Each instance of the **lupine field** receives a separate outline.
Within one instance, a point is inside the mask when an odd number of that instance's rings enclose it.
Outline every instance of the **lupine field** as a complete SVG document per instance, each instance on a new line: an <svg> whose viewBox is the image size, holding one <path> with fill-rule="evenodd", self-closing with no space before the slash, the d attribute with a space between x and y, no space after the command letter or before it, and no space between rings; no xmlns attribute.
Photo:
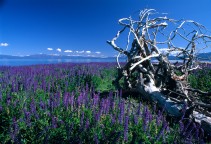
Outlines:
<svg viewBox="0 0 211 144"><path fill-rule="evenodd" d="M147 104L138 98L128 97L122 97L123 90L116 90L112 83L112 81L117 74L115 63L100 63L78 64L64 63L62 64L39 65L14 67L4 66L0 66L0 143L61 143L96 143L127 143L161 143L204 143L204 132L200 125L182 117L178 123L171 124L166 118L166 115L163 110ZM207 65L203 65L204 69L196 71L188 78L194 88L199 88L205 91L209 91L211 87L211 71ZM101 95L102 92L107 92L107 95ZM185 106L183 110L185 115Z"/></svg>

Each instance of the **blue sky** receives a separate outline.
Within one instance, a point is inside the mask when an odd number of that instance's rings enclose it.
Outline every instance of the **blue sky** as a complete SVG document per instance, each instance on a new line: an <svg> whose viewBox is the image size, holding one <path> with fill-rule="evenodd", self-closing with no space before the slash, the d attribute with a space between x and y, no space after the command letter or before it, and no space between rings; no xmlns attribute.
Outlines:
<svg viewBox="0 0 211 144"><path fill-rule="evenodd" d="M117 31L121 28L118 24L118 20L123 17L136 16L138 11L145 8L151 8L155 9L159 12L163 12L168 13L168 17L176 19L192 19L202 24L211 30L211 22L210 18L211 14L211 0L200 0L202 1L194 0L0 0L0 54L13 55L27 55L44 53L42 54L77 54L107 56L112 56L116 54L112 47L106 43L106 40L111 40L116 35Z"/></svg>

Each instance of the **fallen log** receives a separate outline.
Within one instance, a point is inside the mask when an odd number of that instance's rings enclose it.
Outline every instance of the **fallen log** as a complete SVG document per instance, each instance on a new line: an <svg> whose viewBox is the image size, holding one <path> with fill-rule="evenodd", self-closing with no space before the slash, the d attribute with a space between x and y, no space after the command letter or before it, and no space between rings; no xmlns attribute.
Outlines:
<svg viewBox="0 0 211 144"><path fill-rule="evenodd" d="M200 123L202 127L207 134L211 134L211 117L206 109L210 109L211 104L199 101L198 101L191 95L195 92L195 96L202 95L206 96L210 95L210 92L203 92L203 91L191 88L188 79L189 74L193 71L200 68L199 62L197 60L197 52L210 46L207 44L211 42L211 37L204 26L192 20L175 20L162 15L163 16L156 17L150 16L156 13L154 9L145 9L139 13L138 21L131 18L133 17L119 19L119 24L123 27L112 40L106 42L119 52L117 57L118 71L118 75L116 79L113 83L118 89L120 88L134 92L138 92L141 96L150 101L158 104L158 106L163 107L168 114L169 115L176 118L183 117L182 109L186 106L186 116L196 122ZM120 47L115 43L124 31L128 30L127 44L125 48ZM128 58L125 65L121 66L118 59L121 54ZM181 62L172 64L168 59L170 55L172 55ZM175 45L178 41L187 45L183 47ZM124 84L120 85L122 78ZM156 64L152 62L156 59ZM131 44L131 48L129 48L129 44Z"/></svg>

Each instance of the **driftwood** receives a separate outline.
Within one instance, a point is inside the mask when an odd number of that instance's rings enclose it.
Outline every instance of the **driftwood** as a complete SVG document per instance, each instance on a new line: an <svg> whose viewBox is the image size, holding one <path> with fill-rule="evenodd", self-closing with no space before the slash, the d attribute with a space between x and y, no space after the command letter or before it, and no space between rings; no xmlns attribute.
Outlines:
<svg viewBox="0 0 211 144"><path fill-rule="evenodd" d="M188 76L192 71L200 68L200 67L197 57L197 53L208 47L208 43L211 42L211 38L207 33L206 27L192 20L177 20L171 19L163 15L156 17L158 13L153 9L146 9L139 12L138 20L131 19L132 17L120 19L119 24L123 27L111 41L107 41L115 50L119 52L117 59L118 69L119 71L118 76L114 82L115 85L133 92L137 92L147 99L156 103L162 107L164 106L166 112L171 116L178 118L182 116L182 109L186 104L188 117L201 124L204 129L207 133L211 133L211 116L208 110L205 114L201 109L211 108L211 104L195 100L193 97L197 97L198 94L210 96L210 92L203 92L203 91L191 88L188 82ZM123 32L128 32L127 40L127 44L124 49L116 44L116 41ZM120 65L119 60L120 55L124 55L127 59L127 63L123 66ZM167 58L172 55L177 58L178 62L172 64ZM124 80L124 87L120 86L119 81L123 78ZM184 44L184 48L180 46Z"/></svg>

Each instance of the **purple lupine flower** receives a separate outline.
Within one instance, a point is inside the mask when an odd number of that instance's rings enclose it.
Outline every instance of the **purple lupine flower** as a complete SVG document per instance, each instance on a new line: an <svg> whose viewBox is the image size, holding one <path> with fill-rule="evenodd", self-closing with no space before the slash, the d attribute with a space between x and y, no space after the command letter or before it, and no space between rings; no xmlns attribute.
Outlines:
<svg viewBox="0 0 211 144"><path fill-rule="evenodd" d="M94 135L94 140L95 144L98 144L99 142L97 134Z"/></svg>
<svg viewBox="0 0 211 144"><path fill-rule="evenodd" d="M143 110L143 128L144 132L146 132L148 124L149 118L149 114L147 106L145 106Z"/></svg>
<svg viewBox="0 0 211 144"><path fill-rule="evenodd" d="M60 105L61 93L59 91L55 96L56 103L55 101L56 104L56 108L57 107Z"/></svg>
<svg viewBox="0 0 211 144"><path fill-rule="evenodd" d="M7 106L9 106L11 102L12 97L11 96L7 96L6 102L7 104Z"/></svg>
<svg viewBox="0 0 211 144"><path fill-rule="evenodd" d="M164 121L161 129L156 138L156 141L158 141L162 135L163 135L165 130L168 125L166 121Z"/></svg>
<svg viewBox="0 0 211 144"><path fill-rule="evenodd" d="M182 121L180 119L179 123L180 129L180 133L182 133L184 129L184 125Z"/></svg>
<svg viewBox="0 0 211 144"><path fill-rule="evenodd" d="M34 92L37 90L38 86L38 82L36 81L34 81Z"/></svg>
<svg viewBox="0 0 211 144"><path fill-rule="evenodd" d="M136 126L138 123L138 116L136 115L134 115L133 119Z"/></svg>
<svg viewBox="0 0 211 144"><path fill-rule="evenodd" d="M77 106L80 107L83 103L83 96L81 92L80 95L78 97L77 102Z"/></svg>
<svg viewBox="0 0 211 144"><path fill-rule="evenodd" d="M48 86L48 93L50 93L51 86L49 81Z"/></svg>
<svg viewBox="0 0 211 144"><path fill-rule="evenodd" d="M52 116L51 120L52 118L52 128L57 128L57 117L53 116Z"/></svg>
<svg viewBox="0 0 211 144"><path fill-rule="evenodd" d="M93 97L93 106L96 107L98 106L99 100L99 95L94 94Z"/></svg>
<svg viewBox="0 0 211 144"><path fill-rule="evenodd" d="M111 110L114 111L115 109L115 103L116 105L114 98L111 103Z"/></svg>
<svg viewBox="0 0 211 144"><path fill-rule="evenodd" d="M95 115L95 119L97 123L99 121L102 114L102 109L99 109L97 113Z"/></svg>
<svg viewBox="0 0 211 144"><path fill-rule="evenodd" d="M0 103L2 100L2 93L0 91Z"/></svg>
<svg viewBox="0 0 211 144"><path fill-rule="evenodd" d="M45 108L45 103L41 100L39 104L40 108L40 109L44 110Z"/></svg>
<svg viewBox="0 0 211 144"><path fill-rule="evenodd" d="M111 124L114 125L116 121L116 119L115 115L111 114L110 113L111 120Z"/></svg>
<svg viewBox="0 0 211 144"><path fill-rule="evenodd" d="M11 132L12 131L10 134L11 138L15 143L16 140L16 136L18 133L18 128L19 130L18 125L16 119L17 118L13 118L12 128Z"/></svg>
<svg viewBox="0 0 211 144"><path fill-rule="evenodd" d="M138 116L142 115L141 114L141 107L142 105L140 101L138 108L137 113Z"/></svg>
<svg viewBox="0 0 211 144"><path fill-rule="evenodd" d="M159 126L160 126L161 122L160 124L161 120L161 116L162 117L160 110L159 109L158 114L156 118L156 125Z"/></svg>
<svg viewBox="0 0 211 144"><path fill-rule="evenodd" d="M131 103L130 101L127 107L127 115L129 115L129 112L131 107Z"/></svg>
<svg viewBox="0 0 211 144"><path fill-rule="evenodd" d="M128 141L128 126L129 120L129 116L126 115L125 118L124 131L124 140L127 141Z"/></svg>
<svg viewBox="0 0 211 144"><path fill-rule="evenodd" d="M124 98L120 103L120 108L119 119L119 123L122 124L123 123L123 119L125 106Z"/></svg>
<svg viewBox="0 0 211 144"><path fill-rule="evenodd" d="M63 97L63 104L66 109L67 109L68 105L68 101L69 93L65 92L64 96Z"/></svg>
<svg viewBox="0 0 211 144"><path fill-rule="evenodd" d="M83 126L84 122L84 110L81 115L80 123L81 127Z"/></svg>
<svg viewBox="0 0 211 144"><path fill-rule="evenodd" d="M31 126L31 116L30 112L26 111L26 109L23 110L24 112L25 119L24 117L25 121L25 122L27 126Z"/></svg>
<svg viewBox="0 0 211 144"><path fill-rule="evenodd" d="M36 112L36 107L35 102L33 97L32 100L30 104L30 109L32 114L35 114Z"/></svg>
<svg viewBox="0 0 211 144"><path fill-rule="evenodd" d="M12 85L11 92L15 92L15 82L12 82Z"/></svg>
<svg viewBox="0 0 211 144"><path fill-rule="evenodd" d="M74 92L72 92L71 97L68 93L68 103L72 109L74 106Z"/></svg>
<svg viewBox="0 0 211 144"><path fill-rule="evenodd" d="M119 93L120 99L122 96L122 90L121 88Z"/></svg>
<svg viewBox="0 0 211 144"><path fill-rule="evenodd" d="M110 109L111 101L110 97L109 99L108 97L106 100L106 105L105 114L108 114Z"/></svg>
<svg viewBox="0 0 211 144"><path fill-rule="evenodd" d="M153 112L156 113L156 104L154 104L153 108Z"/></svg>
<svg viewBox="0 0 211 144"><path fill-rule="evenodd" d="M86 120L85 129L88 130L90 123L89 119L87 118Z"/></svg>
<svg viewBox="0 0 211 144"><path fill-rule="evenodd" d="M19 100L15 100L14 105L15 108L18 102L19 104Z"/></svg>

